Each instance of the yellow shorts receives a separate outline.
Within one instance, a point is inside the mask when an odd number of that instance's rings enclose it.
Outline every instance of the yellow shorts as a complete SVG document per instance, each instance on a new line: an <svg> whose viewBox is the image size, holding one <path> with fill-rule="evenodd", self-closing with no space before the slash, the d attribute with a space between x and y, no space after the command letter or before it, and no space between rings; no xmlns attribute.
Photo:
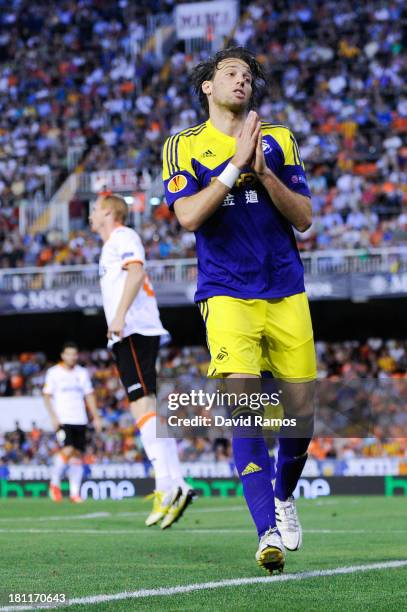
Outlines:
<svg viewBox="0 0 407 612"><path fill-rule="evenodd" d="M215 296L198 303L206 325L208 346L211 354L211 361L208 372L209 377L221 377L227 374L236 373L259 375L263 371L271 371L274 377L294 382L303 382L315 379L317 374L316 359L311 318L306 293L300 293L289 297L274 299L242 299L225 296Z"/></svg>

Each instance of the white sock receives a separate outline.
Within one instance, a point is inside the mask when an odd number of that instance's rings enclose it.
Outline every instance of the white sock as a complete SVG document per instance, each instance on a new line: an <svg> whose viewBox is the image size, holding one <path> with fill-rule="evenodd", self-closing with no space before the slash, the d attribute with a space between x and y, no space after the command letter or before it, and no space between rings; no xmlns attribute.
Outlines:
<svg viewBox="0 0 407 612"><path fill-rule="evenodd" d="M155 413L150 413L146 418L142 416L137 423L140 433L142 443L147 456L153 466L155 477L155 490L169 492L172 488L172 482L167 459L167 454L166 439L162 438L157 438L156 430L157 418Z"/></svg>
<svg viewBox="0 0 407 612"><path fill-rule="evenodd" d="M170 475L172 483L172 489L178 486L185 490L191 488L185 481L183 477L182 472L181 464L179 460L178 449L177 444L175 438L166 438L167 460L168 462Z"/></svg>
<svg viewBox="0 0 407 612"><path fill-rule="evenodd" d="M51 479L50 484L55 486L60 487L62 477L65 470L67 466L67 464L63 455L61 452L55 453L53 464L51 471Z"/></svg>
<svg viewBox="0 0 407 612"><path fill-rule="evenodd" d="M82 480L83 474L83 464L81 459L77 458L71 458L69 462L69 481L70 497L75 497L80 496L80 488Z"/></svg>

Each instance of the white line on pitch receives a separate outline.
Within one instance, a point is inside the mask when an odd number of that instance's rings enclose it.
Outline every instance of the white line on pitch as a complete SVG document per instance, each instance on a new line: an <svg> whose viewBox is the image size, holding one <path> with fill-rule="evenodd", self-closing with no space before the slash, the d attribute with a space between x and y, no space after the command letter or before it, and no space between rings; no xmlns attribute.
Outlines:
<svg viewBox="0 0 407 612"><path fill-rule="evenodd" d="M285 574L268 577L256 577L229 579L203 583L197 583L177 586L152 589L142 589L134 591L72 598L65 606L55 605L46 606L40 609L52 609L76 605L88 605L128 599L137 599L161 596L170 596L205 590L212 590L234 586L239 586L257 584L266 584L279 582L298 581L327 576L351 574L362 572L386 569L399 568L407 566L407 560L393 561L328 569L305 572L294 574ZM38 610L38 606L8 606L0 608L0 612L8 612L28 610Z"/></svg>
<svg viewBox="0 0 407 612"><path fill-rule="evenodd" d="M229 511L245 511L247 510L246 506L242 504L241 506L229 506L231 507L226 506L210 508L193 508L188 511L188 514L193 513L213 513ZM130 512L123 512L115 513L110 516L115 517L122 517L141 516L145 516L146 511L132 511L134 512L128 511Z"/></svg>
<svg viewBox="0 0 407 612"><path fill-rule="evenodd" d="M16 522L47 521L75 520L93 519L98 518L108 518L112 516L112 513L108 512L96 512L94 513L83 514L73 515L55 515L35 517L1 517L0 520L2 522Z"/></svg>
<svg viewBox="0 0 407 612"><path fill-rule="evenodd" d="M121 535L144 534L149 536L153 534L163 533L160 529L137 528L131 529L92 529L86 528L72 529L68 528L64 529L22 528L0 528L0 534L4 534L11 533L16 534L20 533L25 534L79 534L102 535ZM200 534L230 534L253 533L254 528L177 528L168 533L176 533L177 535ZM309 534L371 534L373 530L359 529L352 530L344 529L304 529L303 532ZM381 530L380 533L387 534L398 534L407 533L407 530Z"/></svg>
<svg viewBox="0 0 407 612"><path fill-rule="evenodd" d="M130 517L145 516L148 512L147 507L145 511L134 511L111 513L113 512L98 512L85 514L71 515L55 515L35 517L1 517L0 522L28 522L37 521L41 522L56 521L64 521L93 519L97 518L98 519L122 517ZM247 509L243 504L240 506L226 506L210 508L191 508L188 512L188 514L195 513L212 513L223 512L242 511Z"/></svg>
<svg viewBox="0 0 407 612"><path fill-rule="evenodd" d="M86 528L80 529L50 529L32 528L28 529L0 528L0 534L5 534L9 533L16 534L20 533L25 534L78 534L101 535L121 535L144 534L150 536L153 534L163 534L162 530L158 529L139 528L129 529L90 529ZM172 530L171 533L184 534L205 534L212 533L216 534L251 533L255 533L254 529L249 529L245 528L239 529L201 529L193 528L185 530L183 529Z"/></svg>
<svg viewBox="0 0 407 612"><path fill-rule="evenodd" d="M35 521L42 522L54 521L59 522L75 520L100 519L122 517L132 517L145 516L148 510L137 511L115 512L104 511L74 515L56 515L29 517L0 517L0 522L18 522L31 522ZM227 512L247 511L246 507L242 502L242 505L226 506L219 506L211 508L191 508L187 514L196 513L209 514L223 512L227 509ZM324 500L311 500L317 505L332 505L339 504L337 500L328 499ZM352 503L356 503L358 500L348 500Z"/></svg>

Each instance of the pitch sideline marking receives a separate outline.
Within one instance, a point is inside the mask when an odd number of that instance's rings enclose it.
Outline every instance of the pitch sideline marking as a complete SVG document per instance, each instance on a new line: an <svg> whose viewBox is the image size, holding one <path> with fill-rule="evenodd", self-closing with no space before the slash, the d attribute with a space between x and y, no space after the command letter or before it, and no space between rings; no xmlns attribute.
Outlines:
<svg viewBox="0 0 407 612"><path fill-rule="evenodd" d="M86 514L70 515L55 515L35 517L12 517L8 518L4 517L0 517L0 522L28 522L37 521L41 522L56 521L64 521L99 518L108 518L141 516L145 516L148 511L134 511L111 513L113 512L99 512ZM189 510L188 514L193 513L208 513L225 512L225 506L209 508L193 508ZM242 505L240 506L232 506L227 508L227 511L241 511L246 510L246 506Z"/></svg>
<svg viewBox="0 0 407 612"><path fill-rule="evenodd" d="M303 580L312 578L339 575L350 574L375 570L398 568L407 566L407 560L392 561L372 564L340 567L324 570L318 570L293 574L285 574L268 577L253 577L247 578L227 579L219 581L176 586L153 589L143 589L134 591L111 594L98 595L75 598L71 599L65 606L53 605L40 608L40 610L52 609L68 607L75 605L88 605L128 599L137 599L160 596L170 596L204 590L213 590L233 586L239 586L255 584L265 584L279 582L285 582L293 580ZM0 608L0 612L8 612L28 610L39 610L38 606L6 606Z"/></svg>
<svg viewBox="0 0 407 612"><path fill-rule="evenodd" d="M102 519L106 518L146 516L147 509L146 511L137 511L115 512L104 511L74 515L56 515L28 517L0 517L0 523L29 522L35 521L42 522L55 521L60 522L75 520L82 520L98 518ZM225 506L216 506L212 508L191 508L188 513L216 513L225 511ZM226 507L228 512L235 511L248 511L244 504L234 506ZM333 505L339 503L335 500L314 500L317 506L322 505ZM351 501L356 504L356 499Z"/></svg>
<svg viewBox="0 0 407 612"><path fill-rule="evenodd" d="M56 515L29 517L16 517L12 518L0 517L0 522L28 522L37 521L41 522L56 521L64 521L99 518L134 517L146 515L146 511L138 511L116 512L102 511L92 513L73 515ZM193 508L189 510L188 514L195 513L210 513L225 512L225 506L216 506L212 508ZM319 499L310 501L315 501L316 505L334 505L338 503L338 500L326 499ZM238 505L227 507L227 512L236 511L247 511L246 505ZM358 500L351 499L349 503L359 503Z"/></svg>
<svg viewBox="0 0 407 612"><path fill-rule="evenodd" d="M32 528L23 529L7 528L0 528L0 534L6 534L11 533L16 534L20 533L25 534L79 534L102 535L113 535L160 534L163 532L158 529L138 528L130 529L97 529L88 528L70 529L72 528L60 529ZM220 528L190 528L180 529L178 528L170 532L179 535L192 534L232 534L253 533L253 528L232 528L228 529ZM304 529L303 532L307 534L326 534L330 535L341 534L370 534L372 530L358 529L353 530L343 529ZM407 530L391 530L385 531L381 530L381 533L388 534L402 534L407 533Z"/></svg>

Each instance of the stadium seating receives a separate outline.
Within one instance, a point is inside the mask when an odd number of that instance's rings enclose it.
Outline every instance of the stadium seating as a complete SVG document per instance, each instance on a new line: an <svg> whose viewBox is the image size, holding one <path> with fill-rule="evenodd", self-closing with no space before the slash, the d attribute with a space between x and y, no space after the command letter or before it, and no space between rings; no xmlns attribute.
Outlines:
<svg viewBox="0 0 407 612"><path fill-rule="evenodd" d="M201 120L197 103L193 98L186 71L200 59L200 52L186 54L178 44L165 62L140 44L146 39L146 19L154 12L172 10L172 2L102 3L92 0L84 5L48 3L33 11L28 2L12 2L0 17L0 90L2 94L2 125L0 131L0 239L9 234L2 247L1 267L38 263L24 253L32 246L9 230L17 225L18 209L35 198L48 198L67 173L69 146L81 151L78 172L118 168L146 169L153 177L160 173L160 152L164 137ZM322 12L317 2L308 2L293 12L287 3L253 2L242 9L241 19L230 43L243 44L254 50L270 75L271 87L260 107L260 114L272 121L290 126L299 140L313 195L314 223L310 229L298 238L300 250L387 246L407 243L407 222L405 180L407 149L402 139L407 130L407 98L396 94L401 87L403 3L399 0L386 9L379 0L359 6L357 20L345 0L334 3L325 3ZM158 220L146 220L140 231L147 241L152 228L155 237L148 249L150 258L189 256L191 243L185 244L174 224L168 232ZM47 250L39 265L65 259L54 251L55 234L37 236L34 244L42 244ZM94 261L86 255L68 263ZM357 27L360 20L369 25L365 28ZM43 29L45 18L51 26Z"/></svg>
<svg viewBox="0 0 407 612"><path fill-rule="evenodd" d="M161 173L161 146L165 137L202 119L190 87L187 71L199 61L202 51L188 52L178 42L162 61L148 45L148 18L160 12L169 13L175 4L169 0L139 1L40 2L34 7L26 0L14 0L0 14L0 85L2 117L0 127L0 268L96 263L101 245L86 227L86 202L78 203L79 214L68 241L55 231L20 236L18 225L20 208L35 200L47 200L70 172L68 159L71 148L78 152L76 173L128 168L146 172L153 178ZM377 0L352 8L346 0L321 3L312 0L294 6L287 2L260 0L242 4L239 24L228 43L249 46L270 74L270 89L261 102L259 114L271 121L291 127L299 142L313 196L314 220L312 227L297 238L300 250L385 247L407 244L407 217L406 164L407 100L402 80L402 32L406 16L403 2L396 0L387 7ZM406 376L407 343L391 341L379 344L373 341L342 344L317 343L320 377L355 376ZM127 415L122 392L113 373L111 360L103 350L83 355L94 376L106 421L112 429L103 446L93 451L99 456L143 457L134 445L133 429L126 439ZM144 215L139 229L149 259L194 257L194 236L181 230L163 202ZM25 354L0 358L0 395L39 394L42 385L46 356ZM199 373L206 358L189 348L161 362L162 375L174 374L187 367ZM315 442L314 456L341 456L361 451L361 447L337 449L334 443ZM185 441L185 457L216 452L204 442ZM43 432L35 456L46 461L49 453L38 449L54 443ZM11 440L10 462L16 445Z"/></svg>

